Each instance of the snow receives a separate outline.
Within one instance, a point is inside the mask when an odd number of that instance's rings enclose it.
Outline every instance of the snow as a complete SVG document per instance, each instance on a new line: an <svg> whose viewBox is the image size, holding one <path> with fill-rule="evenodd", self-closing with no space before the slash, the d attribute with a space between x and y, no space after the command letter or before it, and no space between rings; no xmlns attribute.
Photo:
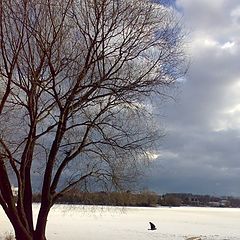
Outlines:
<svg viewBox="0 0 240 240"><path fill-rule="evenodd" d="M51 211L48 219L47 234L49 240L132 240L152 240L156 239L161 240L234 240L240 240L240 209L228 208L207 208L181 207L173 208L165 207L151 208L129 207L112 207L90 206L68 205L55 205ZM0 233L4 233L13 231L10 224L4 214L2 209L0 209ZM157 231L148 231L150 221L156 225ZM38 204L34 204L34 212L36 217L39 206Z"/></svg>

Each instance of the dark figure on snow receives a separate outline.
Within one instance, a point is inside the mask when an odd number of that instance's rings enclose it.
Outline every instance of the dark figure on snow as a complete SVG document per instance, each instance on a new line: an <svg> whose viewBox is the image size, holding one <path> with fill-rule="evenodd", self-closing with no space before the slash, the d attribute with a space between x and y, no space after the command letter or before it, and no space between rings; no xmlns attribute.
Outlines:
<svg viewBox="0 0 240 240"><path fill-rule="evenodd" d="M147 230L156 230L157 229L155 225L151 222L149 222L151 228Z"/></svg>

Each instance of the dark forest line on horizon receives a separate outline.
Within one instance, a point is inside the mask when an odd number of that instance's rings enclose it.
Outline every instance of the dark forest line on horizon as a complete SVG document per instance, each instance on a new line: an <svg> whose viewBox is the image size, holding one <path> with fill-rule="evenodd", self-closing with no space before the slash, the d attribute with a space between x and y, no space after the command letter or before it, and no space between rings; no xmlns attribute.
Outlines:
<svg viewBox="0 0 240 240"><path fill-rule="evenodd" d="M220 197L207 195L197 195L189 193L169 193L161 195L149 191L145 191L137 193L129 192L131 191L121 192L84 192L76 190L71 190L65 195L60 198L57 203L62 204L96 205L117 206L137 206L146 207L169 206L177 207L180 206L186 206L209 207L225 207L240 208L240 198L229 196ZM41 202L41 194L37 193L33 195L33 202Z"/></svg>

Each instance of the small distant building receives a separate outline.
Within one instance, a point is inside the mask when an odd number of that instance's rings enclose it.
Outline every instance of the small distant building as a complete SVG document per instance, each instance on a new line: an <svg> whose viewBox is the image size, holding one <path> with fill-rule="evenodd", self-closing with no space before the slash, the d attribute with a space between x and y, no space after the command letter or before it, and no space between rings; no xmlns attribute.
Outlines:
<svg viewBox="0 0 240 240"><path fill-rule="evenodd" d="M224 199L220 201L220 206L223 207L229 207L231 205L229 200Z"/></svg>
<svg viewBox="0 0 240 240"><path fill-rule="evenodd" d="M229 200L221 199L223 200L209 202L209 206L214 207L229 207L231 205Z"/></svg>
<svg viewBox="0 0 240 240"><path fill-rule="evenodd" d="M220 207L221 205L222 204L218 201L211 201L213 202L209 202L208 205L212 207Z"/></svg>
<svg viewBox="0 0 240 240"><path fill-rule="evenodd" d="M200 202L198 198L194 196L191 196L187 198L187 201L189 205L194 206L199 206L200 204Z"/></svg>

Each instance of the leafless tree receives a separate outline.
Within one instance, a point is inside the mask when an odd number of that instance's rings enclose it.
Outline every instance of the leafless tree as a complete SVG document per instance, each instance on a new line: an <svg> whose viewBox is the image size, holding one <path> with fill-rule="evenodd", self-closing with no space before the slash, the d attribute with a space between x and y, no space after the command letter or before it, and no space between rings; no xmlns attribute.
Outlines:
<svg viewBox="0 0 240 240"><path fill-rule="evenodd" d="M168 8L155 4L148 0L65 0L1 0L0 5L0 172L0 204L14 227L16 239L33 240L44 240L47 218L51 207L60 196L77 184L96 182L103 185L119 187L138 176L142 161L147 158L149 149L155 138L155 131L151 123L151 112L145 99L153 94L164 97L166 88L170 87L183 73L184 57L181 28L173 11ZM41 203L36 225L33 225L32 206L33 179L37 171L42 172L38 177L41 181ZM11 190L11 181L15 181L18 187L17 201Z"/></svg>

